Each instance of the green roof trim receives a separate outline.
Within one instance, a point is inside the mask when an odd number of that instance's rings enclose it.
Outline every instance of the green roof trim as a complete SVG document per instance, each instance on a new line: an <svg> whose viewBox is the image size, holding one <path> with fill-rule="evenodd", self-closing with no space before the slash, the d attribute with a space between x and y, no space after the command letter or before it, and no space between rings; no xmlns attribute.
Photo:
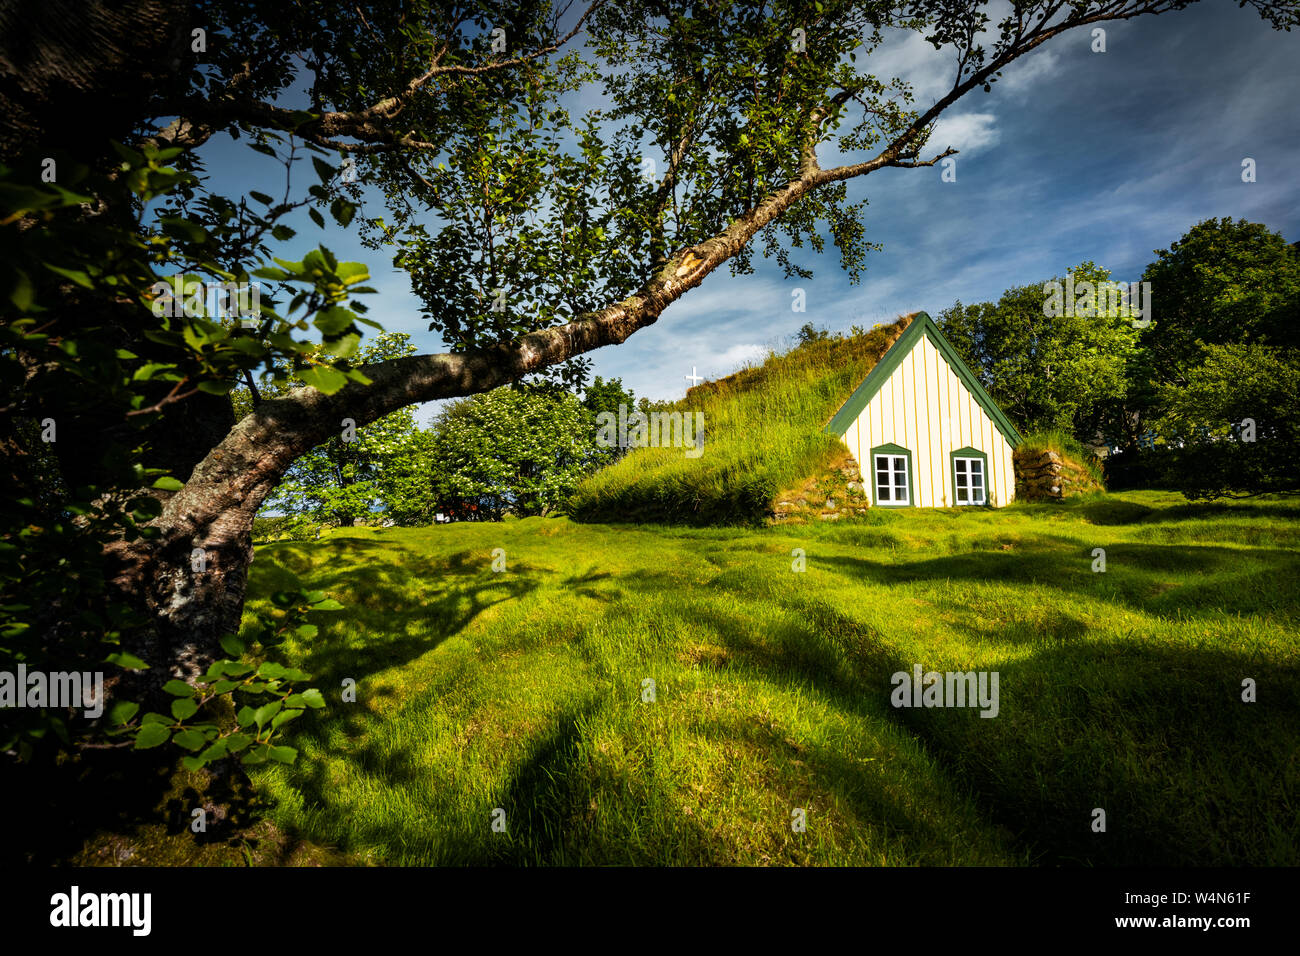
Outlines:
<svg viewBox="0 0 1300 956"><path fill-rule="evenodd" d="M927 336L974 398L1014 449L1022 440L1019 433L964 362L927 313L918 311L904 331L825 427L824 432L842 438L856 419L922 337Z"/></svg>

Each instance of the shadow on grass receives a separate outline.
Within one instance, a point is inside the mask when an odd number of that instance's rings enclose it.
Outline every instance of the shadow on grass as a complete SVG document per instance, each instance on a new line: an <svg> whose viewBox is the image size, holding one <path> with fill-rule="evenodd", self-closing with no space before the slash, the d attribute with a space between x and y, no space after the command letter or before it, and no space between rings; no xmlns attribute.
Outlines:
<svg viewBox="0 0 1300 956"><path fill-rule="evenodd" d="M306 844L291 834L274 835L255 825L269 808L237 763L222 760L197 774L177 772L176 748L165 747L154 750L86 750L56 765L44 762L0 768L0 812L6 820L19 821L0 843L0 866L125 866L243 865L250 860L260 865L284 865ZM204 809L206 830L193 833L194 809Z"/></svg>
<svg viewBox="0 0 1300 956"><path fill-rule="evenodd" d="M782 599L787 624L763 631L723 609L695 606L672 612L693 626L712 629L731 653L727 666L744 667L777 684L805 681L850 715L894 721L916 736L942 769L955 792L972 792L985 820L1014 835L1019 851L1041 863L1059 865L1295 865L1300 838L1296 812L1300 723L1300 667L1272 664L1230 649L1173 649L1139 640L1084 644L1082 622L1060 611L1049 629L1059 640L1000 666L1000 715L986 720L974 709L892 709L889 676L922 662L909 661L869 626L805 596ZM583 729L598 710L594 697L560 715L516 764L500 796L510 834L472 839L455 853L459 863L653 862L657 856L625 834L624 846L591 814L591 795L602 783L580 752ZM373 665L410 660L455 633L485 608L533 590L527 578L498 583L469 561L432 568L404 555L401 566L358 579L350 570L312 579L315 588L350 582L372 595L381 608L354 611L391 652L374 651ZM896 564L853 558L822 559L841 573L882 583L959 579L1039 584L1097 596L1089 556L1072 542L1019 547L1014 553L978 552ZM838 754L818 753L809 764L813 787L841 795L859 817L923 841L939 837L875 780L873 791ZM1120 544L1107 555L1140 575L1167 572L1215 580L1214 589L1232 588L1243 550ZM365 738L376 716L357 713L344 717L343 731L359 743L346 759L387 785L416 785L428 769ZM437 592L434 632L410 637L392 623L412 620L409 585L415 574L450 575L456 589ZM672 832L685 859L724 859L730 850L684 817L653 828ZM681 583L672 574L628 572L613 579L631 595L656 595ZM329 786L322 767L310 767L296 782L307 802L329 806ZM1267 575L1284 574L1297 560L1290 552L1251 550L1246 553L1268 565ZM358 668L350 648L321 647L314 666ZM1260 681L1260 704L1244 704L1240 698L1243 677ZM577 590L613 576L603 573L564 581ZM1153 599L1120 592L1119 599L1149 610ZM1095 808L1106 810L1107 832L1091 831ZM421 837L404 831L384 835L389 846Z"/></svg>
<svg viewBox="0 0 1300 956"><path fill-rule="evenodd" d="M974 551L909 561L887 562L864 557L834 555L817 558L819 563L851 578L883 585L957 581L1045 587L1069 591L1086 598L1120 601L1133 609L1155 614L1216 614L1224 611L1254 613L1264 609L1262 600L1275 607L1295 608L1300 602L1300 554L1282 549L1125 543L1105 543L1106 573L1092 572L1093 550L1071 539L1047 537L1005 551ZM1243 558L1260 563L1260 568L1243 567Z"/></svg>
<svg viewBox="0 0 1300 956"><path fill-rule="evenodd" d="M1300 501L1293 505L1278 503L1245 503L1218 501L1210 502L1190 502L1174 505L1150 506L1117 498L1099 496L1068 503L1068 507L1094 525L1122 525L1150 522L1178 521L1220 517L1270 519L1279 518L1295 520L1300 519ZM1060 505L1045 505L1046 509L1060 508Z"/></svg>
<svg viewBox="0 0 1300 956"><path fill-rule="evenodd" d="M1300 786L1300 664L1272 665L1242 651L1170 648L1133 641L1041 645L1027 659L1000 664L1000 714L994 719L980 717L977 708L892 708L890 675L918 664L940 670L939 662L907 660L860 626L857 655L850 654L852 628L835 612L820 620L803 599L786 603L804 624L759 645L718 619L710 622L735 653L734 662L768 673L773 680L804 678L847 711L865 716L886 712L919 737L957 790L973 791L986 818L1017 836L1023 850L1052 865L1295 865L1300 859ZM1249 676L1268 692L1255 704L1242 702L1242 680ZM1093 809L1107 811L1107 833L1091 831ZM1082 634L1072 618L1062 624L1070 634ZM835 772L818 781L835 787Z"/></svg>
<svg viewBox="0 0 1300 956"><path fill-rule="evenodd" d="M1300 821L1295 812L1300 713L1300 667L1267 667L1245 654L1115 642L1040 649L1027 660L1000 665L1000 716L987 720L971 709L899 709L897 718L918 734L954 778L969 782L990 818L1011 829L1042 863L1102 865L1295 865L1300 858ZM1242 679L1252 675L1268 688L1269 700L1250 705L1241 701ZM1106 812L1106 833L1092 832L1093 813L1098 807Z"/></svg>
<svg viewBox="0 0 1300 956"><path fill-rule="evenodd" d="M320 544L315 567L305 567L301 556L276 552L270 556L277 569L262 567L250 586L250 599L261 598L285 584L277 570L303 575L313 589L322 590L345 605L343 610L313 616L321 630L295 660L317 680L337 685L342 678L361 680L379 671L409 663L465 629L478 616L493 606L523 598L538 588L537 575L557 573L514 561L508 574L495 574L479 554L458 551L441 564L429 562L425 555L393 544L343 539ZM365 562L345 565L327 552L343 551L349 561ZM586 581L574 577L574 587Z"/></svg>

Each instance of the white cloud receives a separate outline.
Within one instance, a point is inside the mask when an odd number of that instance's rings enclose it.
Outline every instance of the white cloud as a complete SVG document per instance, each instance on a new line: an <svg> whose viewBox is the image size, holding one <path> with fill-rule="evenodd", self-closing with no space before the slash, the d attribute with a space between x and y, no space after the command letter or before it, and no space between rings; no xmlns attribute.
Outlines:
<svg viewBox="0 0 1300 956"><path fill-rule="evenodd" d="M993 92L1001 91L1014 94L1026 93L1048 82L1053 75L1057 73L1060 66L1061 57L1055 52L1047 49L1040 49L1036 53L1015 61L1003 71L1003 75L993 86Z"/></svg>
<svg viewBox="0 0 1300 956"><path fill-rule="evenodd" d="M929 151L939 152L949 147L955 148L965 155L969 155L998 142L1001 135L995 126L996 118L992 113L966 113L955 115L945 115L939 120L929 141Z"/></svg>
<svg viewBox="0 0 1300 956"><path fill-rule="evenodd" d="M910 83L918 106L923 110L951 89L955 71L951 53L938 52L918 31L886 30L880 47L873 51L863 72L872 73L884 82L896 77Z"/></svg>
<svg viewBox="0 0 1300 956"><path fill-rule="evenodd" d="M757 344L740 344L731 347L712 358L710 363L713 368L727 369L724 375L756 363L760 363L767 357L769 349Z"/></svg>

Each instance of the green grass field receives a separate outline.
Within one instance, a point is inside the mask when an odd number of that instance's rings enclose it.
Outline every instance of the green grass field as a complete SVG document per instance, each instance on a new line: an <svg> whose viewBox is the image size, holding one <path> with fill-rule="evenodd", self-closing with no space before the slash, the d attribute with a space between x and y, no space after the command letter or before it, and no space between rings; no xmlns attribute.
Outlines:
<svg viewBox="0 0 1300 956"><path fill-rule="evenodd" d="M582 525L554 518L416 529L347 529L310 544L280 543L259 549L250 586L250 614L294 574L344 603L309 644L289 646L287 656L314 673L331 706L297 724L298 763L256 772L278 827L355 860L392 864L1300 864L1300 649L1300 505L1274 502L1192 505L1171 494L1148 492L979 511L880 509L852 522L755 529ZM928 670L997 670L1001 713L987 720L974 709L894 709L889 676L916 664ZM345 678L357 681L357 703L339 701ZM1241 701L1244 678L1258 682L1258 702ZM1106 832L1092 831L1094 807L1106 811ZM806 833L791 830L796 807L806 811ZM506 571L490 570L495 548L505 549ZM1093 572L1094 548L1105 548L1106 572ZM796 547L806 552L806 572L791 570ZM505 810L505 832L493 832L493 809ZM655 701L642 701L646 678L655 681Z"/></svg>

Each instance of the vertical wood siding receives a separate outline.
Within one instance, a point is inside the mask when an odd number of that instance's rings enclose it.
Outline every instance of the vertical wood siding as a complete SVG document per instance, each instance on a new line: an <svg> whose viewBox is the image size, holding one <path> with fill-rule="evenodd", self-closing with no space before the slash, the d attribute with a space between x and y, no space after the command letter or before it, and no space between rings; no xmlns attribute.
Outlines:
<svg viewBox="0 0 1300 956"><path fill-rule="evenodd" d="M987 482L992 489L991 503L1001 508L1014 499L1013 449L927 336L920 339L844 434L845 444L858 462L873 505L875 501L873 463L869 460L871 447L894 442L913 451L915 505L925 507L941 507L953 505L951 452L970 446L988 454Z"/></svg>

